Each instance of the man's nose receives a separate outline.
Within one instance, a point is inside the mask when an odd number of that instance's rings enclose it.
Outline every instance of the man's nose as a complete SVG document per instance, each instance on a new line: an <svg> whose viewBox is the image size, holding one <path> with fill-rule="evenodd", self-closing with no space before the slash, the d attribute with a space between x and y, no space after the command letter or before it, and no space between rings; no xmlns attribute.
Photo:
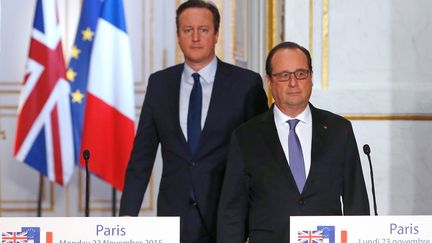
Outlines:
<svg viewBox="0 0 432 243"><path fill-rule="evenodd" d="M290 87L294 87L296 86L298 81L295 76L294 73L290 73L289 75L290 75L288 82L288 84Z"/></svg>
<svg viewBox="0 0 432 243"><path fill-rule="evenodd" d="M199 41L200 39L200 35L198 30L194 30L192 34L192 40L195 41Z"/></svg>

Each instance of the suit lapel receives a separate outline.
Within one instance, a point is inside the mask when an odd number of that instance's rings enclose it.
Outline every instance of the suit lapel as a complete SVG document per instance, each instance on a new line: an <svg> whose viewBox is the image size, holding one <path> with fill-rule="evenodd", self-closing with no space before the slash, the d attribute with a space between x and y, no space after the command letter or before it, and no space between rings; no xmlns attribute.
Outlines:
<svg viewBox="0 0 432 243"><path fill-rule="evenodd" d="M326 124L325 117L315 108L311 105L310 104L312 116L312 122L313 126L312 130L312 134L311 159L312 163L316 161L322 157L324 150L324 146L326 143L327 138L326 133L326 131L328 124Z"/></svg>
<svg viewBox="0 0 432 243"><path fill-rule="evenodd" d="M325 145L328 141L328 137L326 133L328 126L326 119L326 117L313 106L309 103L310 107L312 116L312 134L311 157L311 165L308 177L306 182L304 191L306 191L310 185L308 185L312 182L317 170L317 166L323 158L325 151Z"/></svg>
<svg viewBox="0 0 432 243"><path fill-rule="evenodd" d="M279 139L274 119L273 111L273 107L263 116L261 121L263 125L262 128L262 134L265 140L265 144L271 152L274 160L283 171L292 187L298 191L298 189L291 171L287 160Z"/></svg>
<svg viewBox="0 0 432 243"><path fill-rule="evenodd" d="M167 76L167 82L165 82L167 92L167 96L166 98L169 104L169 112L170 114L168 119L172 119L177 134L181 144L184 148L184 150L188 151L188 155L190 156L190 153L186 138L182 131L180 126L179 115L179 106L180 86L182 74L184 66L185 65L181 64L174 69L172 74Z"/></svg>

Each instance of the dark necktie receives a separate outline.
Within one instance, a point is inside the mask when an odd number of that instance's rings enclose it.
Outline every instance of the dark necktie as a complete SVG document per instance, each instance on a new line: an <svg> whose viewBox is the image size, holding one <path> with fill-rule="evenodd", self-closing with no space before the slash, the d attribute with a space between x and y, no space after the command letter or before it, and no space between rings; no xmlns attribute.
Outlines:
<svg viewBox="0 0 432 243"><path fill-rule="evenodd" d="M290 129L288 137L289 158L289 162L291 170L300 193L302 192L306 179L305 167L303 155L301 145L298 137L295 131L295 128L299 121L298 119L287 120L288 124L289 122Z"/></svg>
<svg viewBox="0 0 432 243"><path fill-rule="evenodd" d="M195 154L201 132L201 126L202 104L202 90L200 82L200 75L197 73L193 73L192 76L194 80L194 84L190 95L189 104L187 127L188 145L192 153Z"/></svg>

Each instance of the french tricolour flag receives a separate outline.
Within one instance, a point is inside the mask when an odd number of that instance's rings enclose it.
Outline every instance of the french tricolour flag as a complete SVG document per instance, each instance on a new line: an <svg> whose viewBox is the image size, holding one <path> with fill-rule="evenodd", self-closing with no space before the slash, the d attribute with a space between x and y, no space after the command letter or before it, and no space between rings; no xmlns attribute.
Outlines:
<svg viewBox="0 0 432 243"><path fill-rule="evenodd" d="M134 102L133 81L130 42L126 29L126 25L122 0L103 0L94 36L94 42L92 47L88 73L87 96L81 145L82 150L88 149L91 154L88 169L119 190L123 189L124 176L134 137Z"/></svg>
<svg viewBox="0 0 432 243"><path fill-rule="evenodd" d="M33 29L31 36L29 55L18 108L18 120L14 148L14 157L34 168L54 182L63 185L71 178L75 164L75 158L73 150L73 138L69 98L70 88L69 84L65 79L65 67L61 39L61 29L57 12L56 0L37 0Z"/></svg>

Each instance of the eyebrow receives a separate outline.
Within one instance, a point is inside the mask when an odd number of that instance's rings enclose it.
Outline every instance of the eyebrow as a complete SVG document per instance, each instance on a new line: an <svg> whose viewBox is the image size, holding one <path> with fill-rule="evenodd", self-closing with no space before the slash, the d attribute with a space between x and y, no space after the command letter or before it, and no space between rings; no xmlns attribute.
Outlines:
<svg viewBox="0 0 432 243"><path fill-rule="evenodd" d="M308 71L309 70L306 66L305 68L298 68L293 71L290 71L286 69L284 70L278 71L280 72L274 72L277 73L289 72L302 71L306 71L304 70ZM273 69L272 71L274 71Z"/></svg>
<svg viewBox="0 0 432 243"><path fill-rule="evenodd" d="M190 25L184 25L186 26L182 26L182 28L194 28L194 26ZM210 25L201 25L196 27L199 27L197 28L204 27L210 27Z"/></svg>

